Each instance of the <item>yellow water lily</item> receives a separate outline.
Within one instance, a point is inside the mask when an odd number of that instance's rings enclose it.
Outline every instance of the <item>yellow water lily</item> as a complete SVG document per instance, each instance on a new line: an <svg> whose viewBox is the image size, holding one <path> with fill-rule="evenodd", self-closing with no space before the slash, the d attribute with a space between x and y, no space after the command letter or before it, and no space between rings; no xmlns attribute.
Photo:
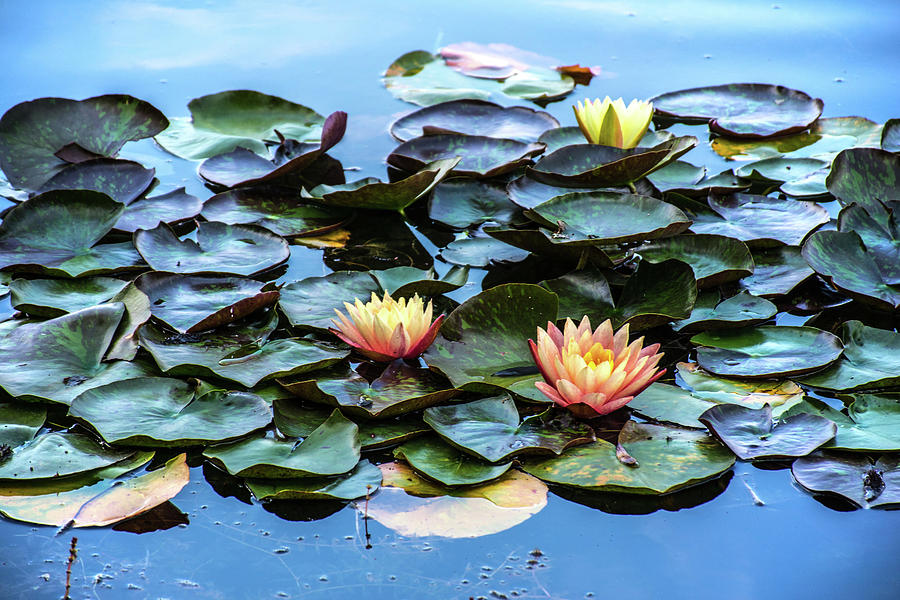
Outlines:
<svg viewBox="0 0 900 600"><path fill-rule="evenodd" d="M603 100L598 99L579 102L573 106L576 118L583 134L590 143L631 149L637 145L649 127L653 114L652 103L634 99L626 106L622 98L611 100L608 96Z"/></svg>
<svg viewBox="0 0 900 600"><path fill-rule="evenodd" d="M609 413L623 406L666 372L656 367L663 354L657 352L659 344L643 347L643 337L628 344L629 328L627 324L614 333L609 319L592 331L589 319L586 315L577 327L571 319L567 319L562 332L552 322L548 322L547 329L537 328L537 342L529 340L531 352L545 380L534 384L542 393L557 404L566 407L577 416L586 418Z"/></svg>
<svg viewBox="0 0 900 600"><path fill-rule="evenodd" d="M430 300L426 306L417 293L410 300L403 298L395 300L387 291L381 299L373 292L370 301L364 304L356 297L354 304L344 303L348 316L335 309L339 320L331 319L336 328L330 329L334 334L366 356L377 361L391 361L398 358L413 358L423 353L434 341L444 317L440 316L432 323L432 304Z"/></svg>

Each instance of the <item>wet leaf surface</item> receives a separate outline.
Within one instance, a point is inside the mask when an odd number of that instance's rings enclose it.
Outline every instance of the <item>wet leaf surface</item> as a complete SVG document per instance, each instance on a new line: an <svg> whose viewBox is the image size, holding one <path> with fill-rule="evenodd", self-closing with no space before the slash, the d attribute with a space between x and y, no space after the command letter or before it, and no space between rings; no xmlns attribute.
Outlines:
<svg viewBox="0 0 900 600"><path fill-rule="evenodd" d="M900 503L900 459L895 455L886 455L874 462L869 457L826 451L821 451L795 461L791 469L794 477L800 485L812 492L838 495L850 501L856 506L863 508L892 507Z"/></svg>

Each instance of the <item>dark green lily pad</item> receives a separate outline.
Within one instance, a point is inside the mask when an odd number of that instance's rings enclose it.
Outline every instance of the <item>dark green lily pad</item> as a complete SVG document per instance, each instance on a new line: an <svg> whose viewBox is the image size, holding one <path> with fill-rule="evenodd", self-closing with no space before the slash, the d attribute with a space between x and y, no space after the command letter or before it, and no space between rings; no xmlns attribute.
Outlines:
<svg viewBox="0 0 900 600"><path fill-rule="evenodd" d="M0 464L0 480L17 480L22 481L64 477L81 473L98 470L129 458L135 452L130 450L122 450L104 447L87 435L75 433L57 432L49 432L15 448L12 455Z"/></svg>
<svg viewBox="0 0 900 600"><path fill-rule="evenodd" d="M129 361L134 360L138 350L137 332L142 325L151 318L150 303L146 295L131 282L110 300L114 302L121 302L125 308L125 313L119 324L112 342L106 354L106 360L124 360Z"/></svg>
<svg viewBox="0 0 900 600"><path fill-rule="evenodd" d="M113 272L141 268L143 262L131 242L108 244L97 244L113 227L126 207L99 192L82 190L56 190L39 195L15 207L6 214L0 227L0 268L20 272L35 272L57 277L75 277L107 274Z"/></svg>
<svg viewBox="0 0 900 600"><path fill-rule="evenodd" d="M829 278L834 286L844 291L849 295L879 308L891 311L900 307L900 287L887 282L894 278L882 273L873 256L867 252L860 235L855 232L821 231L813 234L802 247L802 256L819 275Z"/></svg>
<svg viewBox="0 0 900 600"><path fill-rule="evenodd" d="M145 168L137 162L107 158L99 158L84 161L64 168L43 184L37 193L42 193L54 190L92 190L103 193L115 200L127 205L147 191L154 179L155 170Z"/></svg>
<svg viewBox="0 0 900 600"><path fill-rule="evenodd" d="M167 127L169 123L163 114L147 102L125 95L104 95L80 101L61 98L42 98L19 104L8 110L0 120L0 165L12 185L18 188L34 190L71 163L93 158L114 156L126 142L154 136Z"/></svg>
<svg viewBox="0 0 900 600"><path fill-rule="evenodd" d="M496 393L524 379L532 379L534 363L526 341L535 335L536 326L545 327L548 321L556 321L558 304L556 295L536 285L524 284L504 284L486 290L464 302L449 315L441 327L441 333L425 354L424 359L428 366L446 375L454 386L463 390L489 394ZM517 372L524 367L530 370L526 373Z"/></svg>
<svg viewBox="0 0 900 600"><path fill-rule="evenodd" d="M153 230L140 230L135 233L134 245L153 270L177 273L209 273L251 276L268 270L286 261L290 254L288 243L281 237L264 228L253 225L229 225L217 222L202 222L198 224L197 241L190 239L179 239L169 226L162 224Z"/></svg>
<svg viewBox="0 0 900 600"><path fill-rule="evenodd" d="M428 214L431 219L459 229L479 226L484 223L493 223L505 226L515 220L520 214L519 208L509 200L505 186L495 183L464 179L453 179L443 182L435 188L428 204Z"/></svg>
<svg viewBox="0 0 900 600"><path fill-rule="evenodd" d="M834 159L831 170L826 181L828 190L844 206L855 203L863 207L874 217L878 218L883 215L882 202L900 200L898 185L900 181L900 155L874 148L853 148L840 152Z"/></svg>
<svg viewBox="0 0 900 600"><path fill-rule="evenodd" d="M461 161L456 157L435 160L416 169L415 173L396 182L386 183L370 178L342 185L319 185L310 190L310 194L317 201L329 206L375 210L391 210L403 212L405 208L426 195L452 171Z"/></svg>
<svg viewBox="0 0 900 600"><path fill-rule="evenodd" d="M717 234L735 238L745 242L750 248L782 245L799 245L811 231L828 222L830 218L828 211L814 202L772 198L758 195L737 193L725 196L710 196L709 203L715 214L704 213L695 215L690 229L695 233Z"/></svg>
<svg viewBox="0 0 900 600"><path fill-rule="evenodd" d="M244 392L213 391L203 394L189 384L179 380L160 377L146 377L117 382L93 388L78 396L72 403L69 414L90 424L107 443L143 447L182 447L235 439L267 425L272 419L271 409L259 396Z"/></svg>
<svg viewBox="0 0 900 600"><path fill-rule="evenodd" d="M628 421L620 432L618 442L637 463L638 467L625 465L617 457L616 445L604 440L574 448L559 457L529 461L524 466L525 471L547 482L594 491L640 494L665 494L698 484L718 476L734 464L734 455L714 438L705 433Z"/></svg>
<svg viewBox="0 0 900 600"><path fill-rule="evenodd" d="M841 337L844 344L844 353L833 365L824 370L799 380L804 384L817 388L846 392L900 386L900 334L893 331L869 327L855 320L843 323Z"/></svg>
<svg viewBox="0 0 900 600"><path fill-rule="evenodd" d="M558 278L543 281L539 284L557 295L559 300L558 318L569 318L579 321L585 315L598 323L614 309L614 303L608 282L601 271L594 269L584 269L571 272Z"/></svg>
<svg viewBox="0 0 900 600"><path fill-rule="evenodd" d="M324 118L314 111L304 106L276 97L249 90L235 90L222 92L193 99L188 105L192 118L183 117L173 118L168 129L156 136L156 140L163 148L181 158L197 160L229 152L238 147L247 148L258 154L265 154L268 150L262 140L276 140L276 130L286 137L304 141L317 139L320 134Z"/></svg>
<svg viewBox="0 0 900 600"><path fill-rule="evenodd" d="M405 443L393 452L394 456L404 460L420 473L447 486L480 484L495 479L507 471L512 465L511 461L499 465L487 463L463 452L433 436L419 438Z"/></svg>
<svg viewBox="0 0 900 600"><path fill-rule="evenodd" d="M574 189L558 186L545 184L526 176L522 176L513 180L507 184L506 191L509 200L515 205L524 209L532 209L541 204L561 195L571 193Z"/></svg>
<svg viewBox="0 0 900 600"><path fill-rule="evenodd" d="M154 272L141 275L134 283L149 298L151 314L180 333L194 333L214 329L220 326L237 320L278 301L279 292L264 284L249 279L232 277L206 277Z"/></svg>
<svg viewBox="0 0 900 600"><path fill-rule="evenodd" d="M720 297L717 290L700 294L697 298L693 311L687 319L676 321L671 325L675 331L687 333L712 329L722 329L758 325L774 317L778 311L777 306L768 300L754 296L746 292L741 292L729 298L720 301Z"/></svg>
<svg viewBox="0 0 900 600"><path fill-rule="evenodd" d="M900 227L891 209L883 205L880 211L874 207L872 214L860 205L851 205L841 210L838 219L838 230L844 232L854 232L858 234L866 248L866 254L872 258L878 268L883 280L890 285L900 285Z"/></svg>
<svg viewBox="0 0 900 600"><path fill-rule="evenodd" d="M347 415L365 419L383 419L397 416L445 402L459 394L443 377L427 369L412 366L399 359L391 363L379 377L370 383L356 372L346 368L327 374L317 374L316 380L307 378L280 381L281 385L296 396L302 399L339 408Z"/></svg>
<svg viewBox="0 0 900 600"><path fill-rule="evenodd" d="M675 190L687 188L691 188L699 183L705 178L707 170L704 166L696 166L685 161L676 160L670 163L664 167L655 171L649 175L647 177L656 188L663 192L671 190Z"/></svg>
<svg viewBox="0 0 900 600"><path fill-rule="evenodd" d="M455 175L477 178L488 178L506 174L531 163L533 157L544 151L543 144L528 143L488 137L453 134L436 134L411 139L394 149L387 158L388 164L402 171L417 172L433 161L461 157L460 161L450 172Z"/></svg>
<svg viewBox="0 0 900 600"><path fill-rule="evenodd" d="M733 404L758 409L768 405L773 407L773 417L779 417L792 407L800 403L804 397L804 390L791 380L777 379L750 379L744 378L736 379L715 376L703 370L695 363L677 363L676 378L680 386L690 391L693 396L719 404Z"/></svg>
<svg viewBox="0 0 900 600"><path fill-rule="evenodd" d="M104 356L116 332L124 311L123 304L117 303L100 305L73 312L51 320L19 326L0 339L0 386L9 394L25 401L53 402L67 404L84 391L107 383L148 375L147 370L143 363L122 361L104 362Z"/></svg>
<svg viewBox="0 0 900 600"><path fill-rule="evenodd" d="M343 474L354 468L360 460L360 446L357 437L357 426L336 409L326 421L302 441L294 439L277 439L271 434L260 435L236 442L214 446L206 449L204 455L223 467L231 474L241 477L276 479Z"/></svg>
<svg viewBox="0 0 900 600"><path fill-rule="evenodd" d="M483 136L527 142L534 142L548 129L559 127L559 122L548 113L524 107L503 107L497 104L480 100L465 99L446 102L425 107L399 118L390 125L390 133L399 141L406 141L419 136L441 133L452 133Z"/></svg>
<svg viewBox="0 0 900 600"><path fill-rule="evenodd" d="M815 273L801 255L800 248L793 246L782 246L769 249L761 249L751 250L752 257L755 267L752 275L742 278L737 284L742 288L756 296L769 297L786 294Z"/></svg>
<svg viewBox="0 0 900 600"><path fill-rule="evenodd" d="M595 310L598 314L595 321L598 325L605 317L611 319L615 329L627 323L634 330L646 329L661 325L675 319L685 319L691 314L697 295L697 288L691 267L685 263L675 260L668 260L660 263L640 262L634 274L626 282L615 307L611 311L601 304Z"/></svg>
<svg viewBox="0 0 900 600"><path fill-rule="evenodd" d="M335 309L343 309L343 302L352 302L357 298L364 301L368 301L372 293L381 293L380 287L366 271L339 271L322 277L312 277L288 284L281 289L279 307L293 327L324 331L333 326L331 320L336 318Z"/></svg>
<svg viewBox="0 0 900 600"><path fill-rule="evenodd" d="M835 437L837 429L833 422L821 416L804 413L782 416L777 422L773 420L771 407L767 405L760 409L752 409L736 405L722 404L708 409L699 419L742 460L795 458L806 455Z"/></svg>
<svg viewBox="0 0 900 600"><path fill-rule="evenodd" d="M790 158L774 157L746 164L737 169L736 173L739 177L746 178L761 182L781 184L804 177L829 165L827 161L811 158Z"/></svg>
<svg viewBox="0 0 900 600"><path fill-rule="evenodd" d="M468 269L464 267L452 267L440 280L434 269L423 270L412 267L395 267L390 269L371 271L367 272L377 283L382 291L386 291L396 297L408 297L417 293L421 296L432 297L451 292L465 285L468 279Z"/></svg>
<svg viewBox="0 0 900 600"><path fill-rule="evenodd" d="M706 427L697 419L707 410L718 403L695 396L689 391L676 386L654 382L628 403L628 407L635 413L645 418L659 422L673 424L685 427L702 429Z"/></svg>
<svg viewBox="0 0 900 600"><path fill-rule="evenodd" d="M823 447L827 449L869 452L893 452L900 451L900 396L896 393L886 393L881 395L867 394L856 395L845 414L814 398L808 398L803 402L791 408L788 415L807 413L820 416L830 420L836 424L837 430L835 438Z"/></svg>
<svg viewBox="0 0 900 600"><path fill-rule="evenodd" d="M166 223L171 225L179 224L197 217L203 208L204 204L202 200L185 192L183 187L167 193L150 197L144 197L137 200L128 205L114 226L114 230L132 233L140 229L153 229L161 223Z"/></svg>
<svg viewBox="0 0 900 600"><path fill-rule="evenodd" d="M346 474L332 477L307 477L292 479L267 480L263 479L248 479L246 485L258 500L350 500L363 497L375 492L382 483L382 471L367 460L361 460L353 470Z"/></svg>
<svg viewBox="0 0 900 600"><path fill-rule="evenodd" d="M102 277L75 279L15 279L9 285L11 306L16 309L35 316L52 318L109 301L126 286L128 282L117 279Z"/></svg>
<svg viewBox="0 0 900 600"><path fill-rule="evenodd" d="M559 455L572 446L588 443L594 440L593 430L585 424L576 420L567 413L557 413L552 409L521 421L513 400L508 394L452 406L434 407L425 410L424 419L439 435L453 446L489 462L497 463L518 455L550 454Z"/></svg>
<svg viewBox="0 0 900 600"><path fill-rule="evenodd" d="M345 237L338 245L325 247L323 258L325 265L335 271L348 270L378 270L401 266L410 266L426 270L433 266L434 260L431 254L413 233L402 215L395 212L370 211L361 219L357 219L345 226L350 237Z"/></svg>
<svg viewBox="0 0 900 600"><path fill-rule="evenodd" d="M809 373L829 365L839 358L843 350L843 346L839 338L830 333L811 327L785 326L763 326L752 328L701 333L692 337L691 342L700 346L697 351L697 362L706 370L717 375L736 377L784 377Z"/></svg>
<svg viewBox="0 0 900 600"><path fill-rule="evenodd" d="M46 409L38 406L10 403L0 403L0 446L16 447L32 440L43 425L46 417Z"/></svg>
<svg viewBox="0 0 900 600"><path fill-rule="evenodd" d="M900 504L900 455L884 455L874 462L870 457L834 452L821 451L799 459L793 463L791 470L794 477L801 486L814 493L834 494L842 497L863 508L882 508L893 507Z"/></svg>
<svg viewBox="0 0 900 600"><path fill-rule="evenodd" d="M526 175L542 183L567 187L593 187L620 186L630 184L669 164L693 148L697 143L697 138L689 136L670 139L650 148L639 147L627 149L591 144L580 144L563 147L542 157L533 168L526 168Z"/></svg>
<svg viewBox="0 0 900 600"><path fill-rule="evenodd" d="M600 268L608 268L613 266L613 260L605 251L615 252L616 248L606 248L602 250L590 241L586 243L582 241L569 242L563 234L542 229L507 229L487 226L482 229L485 233L503 242L530 252L545 258L552 259L564 265L571 265L573 269L578 265L593 265ZM614 255L617 259L624 259L624 252L619 256Z"/></svg>
<svg viewBox="0 0 900 600"><path fill-rule="evenodd" d="M890 119L885 122L883 127L881 141L881 146L883 150L895 153L900 152L900 119Z"/></svg>
<svg viewBox="0 0 900 600"><path fill-rule="evenodd" d="M546 153L548 154L566 146L585 143L586 139L580 128L576 126L560 127L546 131L538 139L538 141L547 145ZM675 136L670 132L663 130L656 131L648 130L641 139L637 145L643 148L648 148L673 139Z"/></svg>
<svg viewBox="0 0 900 600"><path fill-rule="evenodd" d="M692 222L682 211L671 205L651 197L623 193L594 191L596 192L576 192L559 196L530 210L525 213L546 227L563 228L559 235L570 242L592 241L597 244L615 244L671 236L686 230Z"/></svg>
<svg viewBox="0 0 900 600"><path fill-rule="evenodd" d="M710 130L723 135L742 138L763 138L800 132L816 121L822 112L824 104L821 99L814 99L803 92L775 85L742 83L694 88L671 92L651 98L657 116L689 123L709 123Z"/></svg>
<svg viewBox="0 0 900 600"><path fill-rule="evenodd" d="M749 250L745 244L733 238L707 234L679 235L679 236L655 240L635 248L633 252L641 257L643 261L658 263L670 259L675 259L690 265L693 270L698 287L711 287L734 281L751 274L754 269L754 264Z"/></svg>
<svg viewBox="0 0 900 600"><path fill-rule="evenodd" d="M508 244L492 237L464 237L452 242L440 251L440 257L446 262L456 265L475 267L486 267L493 264L521 262L529 256L528 251Z"/></svg>

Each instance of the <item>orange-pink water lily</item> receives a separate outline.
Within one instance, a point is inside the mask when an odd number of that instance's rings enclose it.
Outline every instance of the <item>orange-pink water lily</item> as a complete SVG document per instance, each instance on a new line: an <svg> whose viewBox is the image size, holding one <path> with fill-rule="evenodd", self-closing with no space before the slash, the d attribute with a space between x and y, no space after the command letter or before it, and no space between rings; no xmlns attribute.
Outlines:
<svg viewBox="0 0 900 600"><path fill-rule="evenodd" d="M659 344L643 347L643 337L628 344L629 328L627 324L615 333L609 319L592 331L589 319L586 315L577 326L571 319L566 319L563 331L548 321L547 330L537 327L537 342L529 340L532 355L546 381L534 384L542 393L559 405L566 407L577 416L586 418L609 413L623 406L666 372L656 367L663 354L657 352Z"/></svg>
<svg viewBox="0 0 900 600"><path fill-rule="evenodd" d="M344 341L372 360L385 362L400 358L414 358L423 353L435 339L444 317L440 316L432 322L432 304L430 300L426 306L417 293L409 300L403 298L395 300L386 292L381 299L373 292L370 301L364 304L357 297L354 304L344 303L348 316L335 308L338 318L331 321L337 327L329 329Z"/></svg>

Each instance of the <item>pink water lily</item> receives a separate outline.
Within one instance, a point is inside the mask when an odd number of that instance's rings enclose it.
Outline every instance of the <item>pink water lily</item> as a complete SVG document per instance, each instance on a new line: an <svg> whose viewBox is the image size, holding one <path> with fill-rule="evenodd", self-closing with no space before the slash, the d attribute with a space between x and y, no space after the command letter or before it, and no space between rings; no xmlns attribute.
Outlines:
<svg viewBox="0 0 900 600"><path fill-rule="evenodd" d="M577 416L585 418L608 414L630 402L633 398L666 372L656 367L663 354L657 352L659 344L643 347L643 337L628 344L629 328L627 324L614 333L609 319L592 331L589 319L586 315L577 327L571 319L566 319L563 332L549 321L546 330L537 327L537 342L529 340L531 352L545 380L534 384L542 393L559 405L566 407Z"/></svg>
<svg viewBox="0 0 900 600"><path fill-rule="evenodd" d="M398 358L414 358L423 353L435 339L444 317L440 316L432 322L432 304L430 300L426 306L417 293L410 299L394 300L386 291L382 300L373 292L370 301L364 304L357 297L354 304L344 303L348 316L335 308L338 319L332 321L336 328L329 328L333 333L364 355L376 361L388 362Z"/></svg>

